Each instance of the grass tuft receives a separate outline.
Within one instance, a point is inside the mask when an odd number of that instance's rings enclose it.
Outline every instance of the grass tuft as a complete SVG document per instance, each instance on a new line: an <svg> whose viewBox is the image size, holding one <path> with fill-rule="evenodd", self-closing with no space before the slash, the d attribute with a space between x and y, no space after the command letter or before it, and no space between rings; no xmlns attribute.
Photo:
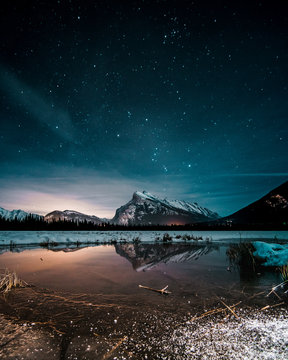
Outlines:
<svg viewBox="0 0 288 360"><path fill-rule="evenodd" d="M138 236L134 237L132 240L133 244L139 244L141 242L141 238Z"/></svg>
<svg viewBox="0 0 288 360"><path fill-rule="evenodd" d="M163 236L162 241L163 243L172 242L173 239L172 236L171 236L167 233L166 232Z"/></svg>
<svg viewBox="0 0 288 360"><path fill-rule="evenodd" d="M12 289L14 288L21 287L26 287L28 284L24 281L21 280L15 272L12 272L7 269L6 269L0 273L0 292L7 293Z"/></svg>
<svg viewBox="0 0 288 360"><path fill-rule="evenodd" d="M288 264L281 266L279 269L281 276L283 280L283 281L287 281L288 279Z"/></svg>
<svg viewBox="0 0 288 360"><path fill-rule="evenodd" d="M57 242L48 240L46 241L44 241L39 244L42 247L47 248L51 247L55 247L59 245ZM77 246L79 246L78 244Z"/></svg>
<svg viewBox="0 0 288 360"><path fill-rule="evenodd" d="M256 269L258 265L254 256L253 253L255 249L251 243L246 243L242 242L238 244L231 244L228 249L227 248L226 254L230 262L230 266L238 266L244 270L248 273L252 271L254 274L256 271Z"/></svg>

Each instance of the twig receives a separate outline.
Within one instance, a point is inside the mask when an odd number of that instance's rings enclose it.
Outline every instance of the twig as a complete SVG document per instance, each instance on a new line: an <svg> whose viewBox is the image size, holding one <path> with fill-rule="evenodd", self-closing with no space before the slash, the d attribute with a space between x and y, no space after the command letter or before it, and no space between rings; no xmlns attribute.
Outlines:
<svg viewBox="0 0 288 360"><path fill-rule="evenodd" d="M239 318L232 308L228 306L228 305L223 302L225 301L223 301L220 299L219 299L222 304L234 315L238 320Z"/></svg>
<svg viewBox="0 0 288 360"><path fill-rule="evenodd" d="M279 287L288 282L288 280L285 280L285 281L273 287L271 291L270 290L269 294L265 295L268 297L273 293L275 293L275 290Z"/></svg>
<svg viewBox="0 0 288 360"><path fill-rule="evenodd" d="M255 294L248 298L248 300L250 300L260 295L266 294L264 293L266 292L262 291L260 292L259 292Z"/></svg>
<svg viewBox="0 0 288 360"><path fill-rule="evenodd" d="M145 286L139 285L139 288L141 288L152 291L159 293L163 294L161 295L165 294L166 295L171 294L171 292L167 290L168 286L169 285L165 286L162 290L161 288L160 290Z"/></svg>
<svg viewBox="0 0 288 360"><path fill-rule="evenodd" d="M60 334L65 334L65 332L63 332L57 329L55 325L54 326L54 322L50 321L44 322L39 321L37 322L32 322L36 325L46 325L52 329L56 332ZM32 323L29 324L32 325Z"/></svg>
<svg viewBox="0 0 288 360"><path fill-rule="evenodd" d="M260 309L260 311L266 310L270 308L272 308L286 304L284 303L286 302L282 302L277 304L272 305L268 305Z"/></svg>
<svg viewBox="0 0 288 360"><path fill-rule="evenodd" d="M226 308L218 308L216 309L210 310L204 313L197 317L192 318L190 321L193 321L198 320L204 317L218 313L220 313L227 310ZM239 305L242 301L239 302L229 307L231 308L231 309Z"/></svg>
<svg viewBox="0 0 288 360"><path fill-rule="evenodd" d="M106 360L106 359L110 358L110 357L114 352L122 343L128 339L127 335L126 337L125 335L123 338L119 340L117 344L106 354L103 356L102 360Z"/></svg>
<svg viewBox="0 0 288 360"><path fill-rule="evenodd" d="M272 293L276 295L276 297L280 300L282 300L282 298L273 290L272 289Z"/></svg>

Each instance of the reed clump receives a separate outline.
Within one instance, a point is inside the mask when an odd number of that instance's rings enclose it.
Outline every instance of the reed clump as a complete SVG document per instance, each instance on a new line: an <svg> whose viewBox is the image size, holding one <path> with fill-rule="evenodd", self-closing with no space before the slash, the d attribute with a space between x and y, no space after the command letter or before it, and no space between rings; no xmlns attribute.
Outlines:
<svg viewBox="0 0 288 360"><path fill-rule="evenodd" d="M7 293L14 288L21 287L25 287L29 285L24 281L20 279L16 273L17 272L12 272L7 269L4 269L0 274L0 292L5 293Z"/></svg>
<svg viewBox="0 0 288 360"><path fill-rule="evenodd" d="M133 244L139 244L141 242L141 238L138 236L134 237L132 240Z"/></svg>
<svg viewBox="0 0 288 360"><path fill-rule="evenodd" d="M183 240L185 241L189 241L193 240L194 241L203 240L203 237L202 236L198 236L186 234L185 233L182 237Z"/></svg>
<svg viewBox="0 0 288 360"><path fill-rule="evenodd" d="M231 267L233 265L234 265L242 267L245 271L249 272L251 271L255 273L257 265L256 260L253 255L253 253L254 249L252 244L250 243L246 243L242 242L238 244L231 244L228 249L227 248L226 254L229 259Z"/></svg>
<svg viewBox="0 0 288 360"><path fill-rule="evenodd" d="M172 242L173 239L172 236L171 236L167 233L166 232L163 236L162 241L163 243Z"/></svg>
<svg viewBox="0 0 288 360"><path fill-rule="evenodd" d="M281 276L283 280L283 281L287 281L288 279L288 264L281 266L279 269Z"/></svg>
<svg viewBox="0 0 288 360"><path fill-rule="evenodd" d="M48 240L46 241L44 241L39 244L42 247L47 248L51 247L55 247L59 245L57 242ZM77 247L78 245L79 247L79 244L77 245L78 241L76 243Z"/></svg>

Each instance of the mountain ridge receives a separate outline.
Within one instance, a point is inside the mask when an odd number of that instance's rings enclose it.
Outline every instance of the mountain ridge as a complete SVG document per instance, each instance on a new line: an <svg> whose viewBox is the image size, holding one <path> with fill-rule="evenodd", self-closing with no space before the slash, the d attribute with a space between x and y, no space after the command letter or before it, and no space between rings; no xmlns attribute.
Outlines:
<svg viewBox="0 0 288 360"><path fill-rule="evenodd" d="M108 219L103 219L98 217L94 215L89 215L81 213L77 211L71 210L66 210L62 211L58 210L55 210L45 215L44 218L45 221L50 222L62 220L81 222L85 221L100 225L101 224L106 220Z"/></svg>
<svg viewBox="0 0 288 360"><path fill-rule="evenodd" d="M162 199L146 191L135 191L131 200L117 209L112 219L100 218L94 215L87 215L74 210L55 210L49 213L44 216L19 210L7 210L0 207L0 218L8 220L17 220L22 221L29 216L40 219L43 219L48 222L63 220L78 222L91 222L97 225L105 223L113 225L172 225L199 224L200 228L202 223L210 227L228 224L255 225L279 225L288 224L288 180L286 182L275 188L262 197L230 215L220 218L218 214L198 204L181 200L169 200L166 198Z"/></svg>
<svg viewBox="0 0 288 360"><path fill-rule="evenodd" d="M254 224L261 223L277 223L288 222L288 180L286 182L275 188L262 197L230 215L221 219L222 220L230 221L235 224L236 223Z"/></svg>
<svg viewBox="0 0 288 360"><path fill-rule="evenodd" d="M179 224L183 225L185 224L206 221L219 218L218 214L206 208L200 206L196 203L192 203L184 201L162 199L145 191L141 192L137 191L134 192L131 200L127 203L117 209L114 217L112 218L111 223L122 225L155 224L165 225L174 224Z"/></svg>
<svg viewBox="0 0 288 360"><path fill-rule="evenodd" d="M9 211L11 210L7 210L1 207L0 208L0 217L1 217L7 220L23 220L29 216L31 216L35 218L43 218L43 216L39 215L34 213L26 212L20 209L14 210L16 209Z"/></svg>

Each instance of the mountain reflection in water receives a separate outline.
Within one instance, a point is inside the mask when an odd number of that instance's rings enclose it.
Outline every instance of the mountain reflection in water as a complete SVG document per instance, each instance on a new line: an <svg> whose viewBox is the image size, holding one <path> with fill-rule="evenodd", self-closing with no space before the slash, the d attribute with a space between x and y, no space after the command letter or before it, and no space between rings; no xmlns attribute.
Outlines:
<svg viewBox="0 0 288 360"><path fill-rule="evenodd" d="M161 263L176 263L185 262L191 260L197 260L201 256L206 255L214 250L218 250L218 246L209 244L202 245L178 244L149 244L139 243L135 244L131 243L127 243L123 244L115 244L116 253L130 261L134 269L138 272L143 271L150 270Z"/></svg>
<svg viewBox="0 0 288 360"><path fill-rule="evenodd" d="M175 299L185 299L197 302L200 298L209 299L212 293L218 296L225 294L232 296L232 288L234 293L232 301L237 302L244 288L248 296L258 292L271 290L271 285L281 283L280 273L270 269L256 267L251 255L251 243L224 243L202 242L180 243L146 243L140 242L103 245L96 245L88 247L75 246L71 247L60 246L43 249L15 246L0 255L0 266L16 272L19 278L38 288L43 288L74 293L111 295L129 297L133 301L143 301L157 303L162 300L149 294L146 296L139 288L139 284L158 289L168 285Z"/></svg>

